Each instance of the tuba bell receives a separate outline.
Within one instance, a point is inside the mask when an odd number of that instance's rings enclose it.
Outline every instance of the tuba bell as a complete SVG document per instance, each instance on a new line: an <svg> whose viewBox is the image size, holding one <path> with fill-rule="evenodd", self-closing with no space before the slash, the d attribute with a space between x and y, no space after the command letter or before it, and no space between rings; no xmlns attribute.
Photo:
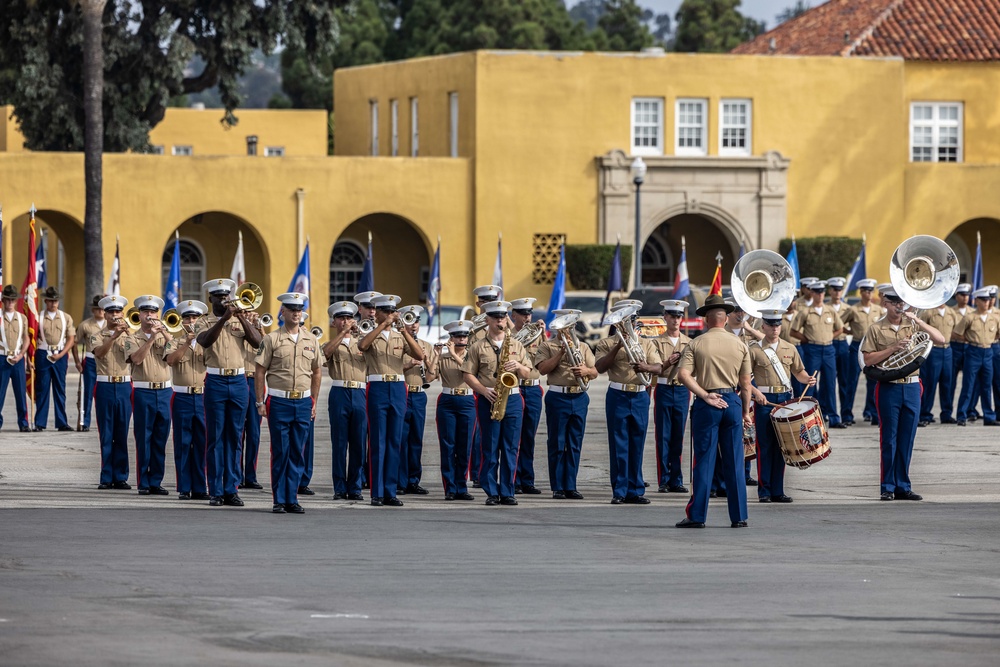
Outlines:
<svg viewBox="0 0 1000 667"><path fill-rule="evenodd" d="M791 265L778 253L763 249L749 252L739 259L734 267L731 277L731 287L734 300L750 316L759 318L763 310L786 310L794 298L796 290L795 280Z"/></svg>
<svg viewBox="0 0 1000 667"><path fill-rule="evenodd" d="M169 309L163 314L162 322L168 333L175 335L181 333L184 329L181 316L176 309Z"/></svg>
<svg viewBox="0 0 1000 667"><path fill-rule="evenodd" d="M898 246L891 259L889 269L890 282L900 299L913 308L922 309L936 308L947 302L953 295L959 283L960 277L960 269L956 254L945 242L933 236L920 235L909 238Z"/></svg>

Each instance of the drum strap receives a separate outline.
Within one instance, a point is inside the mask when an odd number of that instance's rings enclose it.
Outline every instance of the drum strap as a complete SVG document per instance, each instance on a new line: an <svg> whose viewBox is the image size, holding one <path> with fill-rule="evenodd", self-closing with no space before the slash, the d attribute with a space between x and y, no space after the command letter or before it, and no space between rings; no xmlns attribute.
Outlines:
<svg viewBox="0 0 1000 667"><path fill-rule="evenodd" d="M765 346L761 343L761 347L765 353L781 383L785 387L790 390L791 386L790 379L778 357L774 349L769 346Z"/></svg>

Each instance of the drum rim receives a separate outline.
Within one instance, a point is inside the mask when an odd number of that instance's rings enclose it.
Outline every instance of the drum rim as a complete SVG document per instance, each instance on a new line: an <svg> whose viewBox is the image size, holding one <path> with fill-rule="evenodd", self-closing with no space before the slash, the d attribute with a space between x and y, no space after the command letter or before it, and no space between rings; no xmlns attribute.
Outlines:
<svg viewBox="0 0 1000 667"><path fill-rule="evenodd" d="M771 418L782 423L787 423L793 420L798 421L798 418L805 417L811 414L815 411L819 409L819 403L814 397L805 397L801 399L792 399L781 403L771 411ZM787 417L778 416L774 413L790 404L799 403L808 403L814 404L809 409L804 412L794 414Z"/></svg>

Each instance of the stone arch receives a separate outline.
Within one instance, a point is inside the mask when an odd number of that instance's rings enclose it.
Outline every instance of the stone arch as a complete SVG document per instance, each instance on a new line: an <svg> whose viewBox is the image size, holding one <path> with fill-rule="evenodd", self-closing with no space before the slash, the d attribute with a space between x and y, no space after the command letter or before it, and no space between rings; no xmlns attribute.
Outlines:
<svg viewBox="0 0 1000 667"><path fill-rule="evenodd" d="M423 232L410 220L400 215L386 212L378 212L361 216L349 224L337 239L337 243L348 242L366 252L369 232L371 233L375 289L381 292L400 295L403 304L426 303L426 289L430 264L430 246ZM331 295L335 294L333 282L335 276L334 255L337 244L331 250L330 259ZM347 286L340 286L336 289L343 294L350 290Z"/></svg>
<svg viewBox="0 0 1000 667"><path fill-rule="evenodd" d="M643 283L649 285L673 285L676 264L667 272L653 268L647 270L645 260L650 241L654 239L666 245L675 263L680 261L682 236L686 242L686 257L690 283L695 284L710 284L716 265L716 253L721 252L723 256L723 283L728 282L728 277L738 257L742 228L738 221L726 212L713 206L702 206L692 210L688 207L676 206L662 211L642 225L644 261L643 266ZM743 236L747 251L753 249L747 237Z"/></svg>
<svg viewBox="0 0 1000 667"><path fill-rule="evenodd" d="M78 286L85 285L85 273L83 243L83 222L67 212L51 209L41 209L36 212L36 249L44 235L47 239L47 284L59 288L62 295L60 308L69 313L76 319L82 315L89 317L89 299ZM4 263L5 282L14 284L20 289L25 276L26 267L30 212L24 212L12 221L12 261Z"/></svg>
<svg viewBox="0 0 1000 667"><path fill-rule="evenodd" d="M964 221L955 227L945 239L955 252L959 260L963 282L972 282L977 242L977 233L982 239L983 273L987 284L1000 282L1000 223L1000 219L989 217L979 217Z"/></svg>

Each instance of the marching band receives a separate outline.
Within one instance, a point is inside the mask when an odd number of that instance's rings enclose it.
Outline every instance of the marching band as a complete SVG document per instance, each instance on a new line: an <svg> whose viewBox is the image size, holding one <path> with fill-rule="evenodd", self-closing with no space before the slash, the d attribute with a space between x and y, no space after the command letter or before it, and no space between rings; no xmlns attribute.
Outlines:
<svg viewBox="0 0 1000 667"><path fill-rule="evenodd" d="M921 500L911 487L909 469L916 430L934 421L932 406L938 393L941 423L964 426L981 413L986 426L1000 425L993 407L1000 356L1000 315L994 307L996 290L959 284L956 255L941 240L917 236L899 246L890 265L891 284L859 280L859 303L843 301L844 278L801 279L802 300L788 262L770 250L747 253L733 270L733 300L713 294L696 310L708 324L705 333L692 339L679 327L690 302L670 299L660 301L664 319L655 337L648 337L638 317L641 302L617 301L604 323L612 329L592 350L573 333L580 311L555 311L549 327L532 320L533 298L505 301L498 285L476 287L478 316L445 324L446 340L434 346L419 339L421 306L400 307L400 297L368 291L328 307L329 336L304 326L306 296L283 293L278 318L257 315L263 293L257 285L218 278L203 285L211 305L189 300L161 316L161 298L95 297L91 317L75 328L71 317L59 309L59 291L47 288L35 360L37 411L32 429L25 406L25 351L29 348L24 317L13 309L20 295L11 284L4 288L0 343L0 410L12 385L20 431L45 429L51 387L57 430L70 430L65 409L66 356L72 353L81 378L78 430L89 430L92 393L101 449L100 489L129 489L128 433L131 424L136 450L136 480L139 495L170 495L163 485L167 439L172 429L178 498L241 507L240 489L255 489L260 420L268 421L273 513L300 514L299 496L308 494L316 403L324 365L331 384L328 395L334 500L362 500L366 486L373 506L403 506L397 495L430 493L421 484L428 387L442 383L434 410L444 499L473 501L469 486L482 487L487 505L518 505L515 494L537 494L534 439L544 412L548 485L554 500L581 499L577 486L592 380L607 372L606 412L612 504L649 504L641 471L652 407L657 491L691 495L681 527L704 527L710 496L726 496L733 528L748 525L743 461L758 460L758 503L791 503L783 484L785 466L808 467L830 455L829 429L854 426L853 402L862 373L867 383L863 418L880 427L881 500ZM683 473L684 434L691 417L693 471L689 492Z"/></svg>

